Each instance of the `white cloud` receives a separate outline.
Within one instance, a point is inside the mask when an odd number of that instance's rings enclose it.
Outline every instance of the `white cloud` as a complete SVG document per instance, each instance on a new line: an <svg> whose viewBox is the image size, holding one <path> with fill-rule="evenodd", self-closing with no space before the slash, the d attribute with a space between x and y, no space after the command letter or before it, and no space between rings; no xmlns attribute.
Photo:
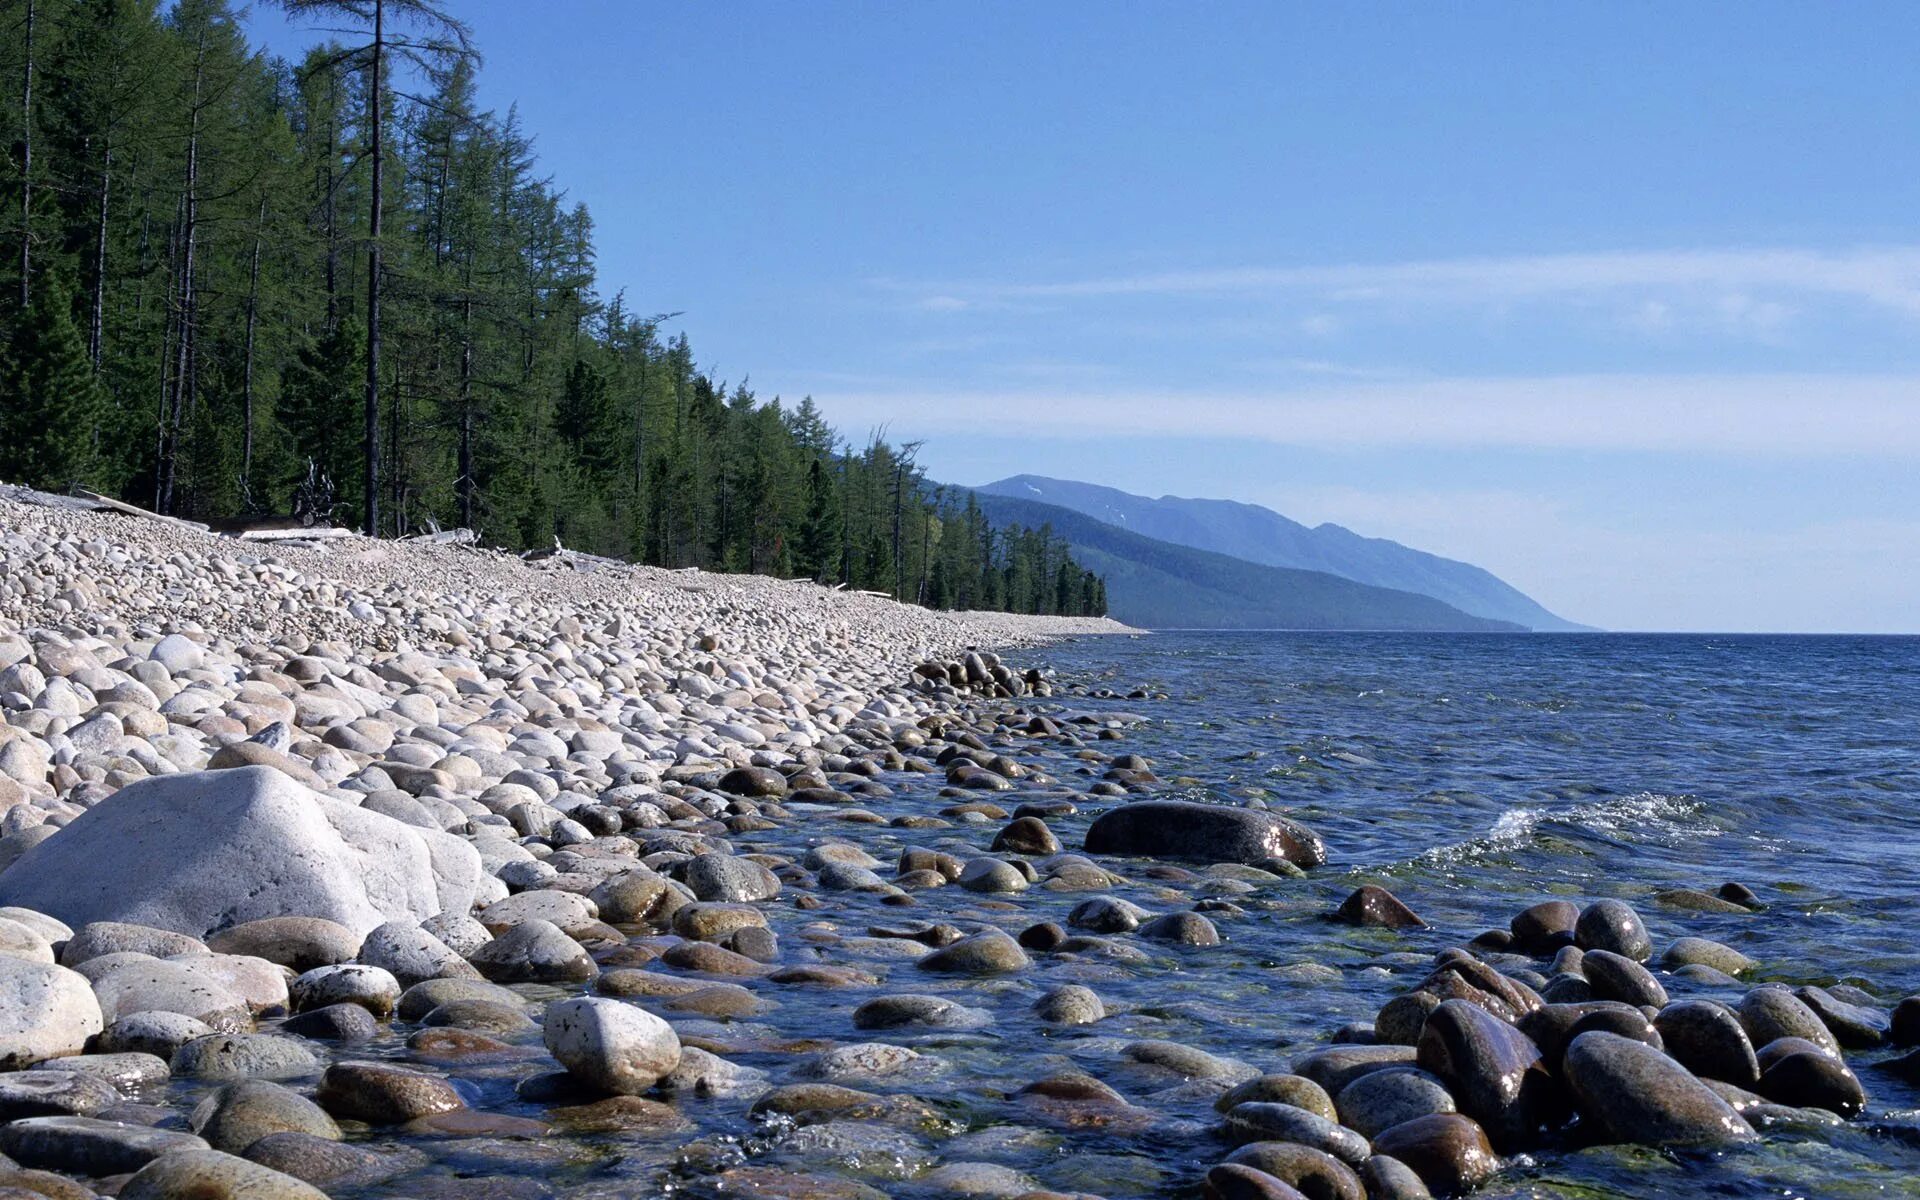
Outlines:
<svg viewBox="0 0 1920 1200"><path fill-rule="evenodd" d="M1750 456L1920 456L1920 376L1777 375L1615 375L1357 382L1269 391L1035 389L891 390L836 393L823 399L833 415L854 425L886 418L918 430L1053 436L1183 437L1248 439L1286 445L1335 448L1456 447L1664 452Z"/></svg>
<svg viewBox="0 0 1920 1200"><path fill-rule="evenodd" d="M1254 266L1043 281L938 285L940 298L1059 299L1163 295L1232 295L1306 292L1343 301L1404 301L1489 303L1634 290L1673 289L1737 296L1757 291L1837 295L1920 317L1920 246L1890 246L1838 251L1799 249L1712 249L1474 257L1391 263L1272 267Z"/></svg>

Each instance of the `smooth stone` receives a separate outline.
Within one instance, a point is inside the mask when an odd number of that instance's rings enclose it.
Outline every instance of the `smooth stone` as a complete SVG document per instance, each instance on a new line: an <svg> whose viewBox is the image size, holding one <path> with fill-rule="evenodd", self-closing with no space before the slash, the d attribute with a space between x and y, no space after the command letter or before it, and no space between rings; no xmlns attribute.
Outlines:
<svg viewBox="0 0 1920 1200"><path fill-rule="evenodd" d="M196 1018L181 1014L157 1011L146 1011L119 1018L102 1031L97 1040L98 1049L107 1053L149 1053L169 1062L182 1045L202 1037L210 1036L216 1032L210 1025Z"/></svg>
<svg viewBox="0 0 1920 1200"><path fill-rule="evenodd" d="M354 960L361 940L343 924L317 917L283 916L249 921L209 934L206 945L212 952L259 957L299 972Z"/></svg>
<svg viewBox="0 0 1920 1200"><path fill-rule="evenodd" d="M1643 923L1632 907L1617 899L1603 899L1587 906L1580 914L1575 926L1575 944L1585 951L1605 950L1644 964L1651 955L1651 943Z"/></svg>
<svg viewBox="0 0 1920 1200"><path fill-rule="evenodd" d="M1305 868L1326 862L1325 846L1319 836L1302 825L1265 810L1181 801L1149 800L1119 805L1096 818L1087 831L1084 848L1089 853L1210 862L1255 863L1277 858Z"/></svg>
<svg viewBox="0 0 1920 1200"><path fill-rule="evenodd" d="M1349 895L1334 914L1334 920L1361 927L1396 929L1425 927L1427 923L1387 889L1369 884L1361 887Z"/></svg>
<svg viewBox="0 0 1920 1200"><path fill-rule="evenodd" d="M1227 1155L1226 1164L1246 1167L1263 1173L1311 1200L1366 1200L1364 1189L1355 1170L1339 1157L1311 1146L1293 1142L1267 1141L1245 1144Z"/></svg>
<svg viewBox="0 0 1920 1200"><path fill-rule="evenodd" d="M122 1101L120 1090L107 1081L76 1072L44 1072L35 1070L0 1075L0 1123L33 1117L52 1116L92 1116Z"/></svg>
<svg viewBox="0 0 1920 1200"><path fill-rule="evenodd" d="M1580 1110L1619 1141L1658 1146L1708 1146L1750 1141L1755 1135L1749 1123L1724 1100L1674 1059L1640 1041L1603 1032L1589 1032L1576 1037L1567 1049L1565 1075Z"/></svg>
<svg viewBox="0 0 1920 1200"><path fill-rule="evenodd" d="M1889 1038L1891 1023L1889 1015L1874 1008L1841 1000L1824 988L1810 986L1796 989L1795 995L1820 1019L1844 1049L1869 1049L1885 1044Z"/></svg>
<svg viewBox="0 0 1920 1200"><path fill-rule="evenodd" d="M864 1002L855 1009L851 1017L854 1028L863 1030L886 1029L917 1025L938 1028L977 1028L991 1023L991 1016L986 1011L965 1006L944 997L913 994L900 994L880 997Z"/></svg>
<svg viewBox="0 0 1920 1200"><path fill-rule="evenodd" d="M615 1000L585 997L549 1004L544 1018L543 1037L546 1047L569 1072L586 1083L605 1092L628 1095L644 1093L678 1066L682 1052L679 1038L665 1021L641 1008Z"/></svg>
<svg viewBox="0 0 1920 1200"><path fill-rule="evenodd" d="M1042 1020L1053 1024L1068 1025L1092 1024L1104 1019L1107 1014L1101 998L1091 989L1081 985L1068 984L1051 989L1034 1001L1033 1012Z"/></svg>
<svg viewBox="0 0 1920 1200"><path fill-rule="evenodd" d="M0 1129L0 1150L22 1166L98 1177L135 1172L169 1151L208 1149L206 1141L192 1134L84 1117L54 1116L17 1120Z"/></svg>
<svg viewBox="0 0 1920 1200"><path fill-rule="evenodd" d="M1739 976L1757 965L1754 960L1737 950L1721 943L1698 937L1687 936L1676 939L1668 944L1661 957L1662 965L1672 972L1687 966L1707 966L1730 976Z"/></svg>
<svg viewBox="0 0 1920 1200"><path fill-rule="evenodd" d="M186 1043L175 1054L170 1064L174 1075L217 1080L234 1080L257 1078L274 1080L302 1077L318 1073L321 1063L309 1048L297 1039L268 1034L216 1034Z"/></svg>
<svg viewBox="0 0 1920 1200"><path fill-rule="evenodd" d="M1737 1015L1727 1007L1710 1001L1692 1000L1670 1003L1655 1016L1654 1025L1661 1035L1665 1051L1683 1066L1702 1078L1719 1080L1743 1088L1754 1088L1760 1077L1755 1049Z"/></svg>
<svg viewBox="0 0 1920 1200"><path fill-rule="evenodd" d="M77 1054L84 1050L89 1039L103 1030L105 1020L94 990L85 977L65 967L0 956L0 1070L18 1069L43 1060Z"/></svg>
<svg viewBox="0 0 1920 1200"><path fill-rule="evenodd" d="M1483 1130L1471 1118L1458 1114L1438 1114L1420 1117L1388 1129L1372 1140L1375 1155L1394 1158L1412 1170L1435 1195L1453 1195L1470 1191L1486 1181L1498 1170L1499 1162Z"/></svg>
<svg viewBox="0 0 1920 1200"><path fill-rule="evenodd" d="M520 1006L524 1003L516 992L500 985L476 979L441 978L416 984L402 993L395 1013L401 1020L418 1021L438 1007L457 1000L487 1000L511 1006Z"/></svg>
<svg viewBox="0 0 1920 1200"><path fill-rule="evenodd" d="M1392 1127L1423 1116L1457 1112L1455 1100L1440 1080L1427 1072L1418 1070L1390 1070L1363 1075L1344 1088L1335 1101L1341 1123L1370 1139Z"/></svg>
<svg viewBox="0 0 1920 1200"><path fill-rule="evenodd" d="M1196 912L1184 911L1164 915L1142 925L1139 930L1140 936L1147 939L1191 946L1213 946L1221 944L1222 940L1214 923L1206 917Z"/></svg>
<svg viewBox="0 0 1920 1200"><path fill-rule="evenodd" d="M1565 1105L1560 1089L1536 1045L1520 1031L1481 1008L1462 1000L1447 1000L1429 1016L1418 1043L1417 1060L1420 1066L1445 1082L1465 1115L1474 1119L1498 1148L1519 1147L1530 1142L1541 1128L1556 1125Z"/></svg>
<svg viewBox="0 0 1920 1200"><path fill-rule="evenodd" d="M1868 1097L1858 1078L1839 1058L1818 1049L1810 1049L1784 1055L1770 1062L1762 1072L1755 1091L1769 1100L1799 1108L1820 1108L1850 1119L1865 1109Z"/></svg>
<svg viewBox="0 0 1920 1200"><path fill-rule="evenodd" d="M479 972L449 946L421 926L405 922L387 922L369 932L354 956L358 963L384 970L396 979L403 989L434 978L479 978Z"/></svg>
<svg viewBox="0 0 1920 1200"><path fill-rule="evenodd" d="M486 979L496 983L544 983L583 982L598 973L598 968L584 948L551 922L535 919L515 926L500 935L476 952L471 961Z"/></svg>
<svg viewBox="0 0 1920 1200"><path fill-rule="evenodd" d="M400 982L389 972L379 967L351 963L315 968L297 977L288 990L294 1011L301 1012L342 1003L354 1004L366 1009L375 1017L385 1019L393 1014L402 990Z"/></svg>
<svg viewBox="0 0 1920 1200"><path fill-rule="evenodd" d="M1368 1200L1433 1200L1432 1193L1425 1182L1411 1167L1395 1158L1375 1153L1361 1167L1360 1175Z"/></svg>
<svg viewBox="0 0 1920 1200"><path fill-rule="evenodd" d="M418 1156L389 1154L297 1132L267 1134L252 1144L244 1154L248 1160L314 1185L335 1187L380 1183L416 1165Z"/></svg>
<svg viewBox="0 0 1920 1200"><path fill-rule="evenodd" d="M156 776L130 783L91 807L0 875L0 902L40 910L74 925L102 921L138 923L202 938L215 930L256 919L285 916L323 916L361 934L392 918L425 919L445 909L467 911L482 873L478 853L460 837L416 828L316 792L268 766L240 766L232 769Z"/></svg>
<svg viewBox="0 0 1920 1200"><path fill-rule="evenodd" d="M388 1063L368 1062L341 1062L327 1068L320 1081L315 1097L319 1105L332 1115L377 1125L396 1125L466 1106L459 1094L444 1078Z"/></svg>
<svg viewBox="0 0 1920 1200"><path fill-rule="evenodd" d="M1308 1146L1333 1155L1350 1165L1358 1165L1371 1151L1365 1136L1316 1113L1284 1103L1255 1101L1236 1105L1225 1114L1224 1131L1228 1139L1238 1144L1267 1141L1290 1142Z"/></svg>
<svg viewBox="0 0 1920 1200"><path fill-rule="evenodd" d="M277 1084L261 1080L251 1080L225 1086L203 1099L189 1117L190 1127L215 1149L240 1155L261 1138L276 1132L298 1132L337 1141L342 1135L337 1123L313 1101Z"/></svg>
<svg viewBox="0 0 1920 1200"><path fill-rule="evenodd" d="M915 964L919 969L932 972L966 974L998 974L1016 972L1031 966L1031 960L1012 937L998 930L987 930L935 950L919 959Z"/></svg>
<svg viewBox="0 0 1920 1200"><path fill-rule="evenodd" d="M1306 1200L1302 1192L1272 1175L1241 1163L1224 1163L1213 1166L1208 1172L1203 1184L1202 1200Z"/></svg>
<svg viewBox="0 0 1920 1200"><path fill-rule="evenodd" d="M1047 824L1038 815L1018 816L998 833L989 849L995 853L1005 852L1038 856L1050 856L1060 853L1060 843Z"/></svg>
<svg viewBox="0 0 1920 1200"><path fill-rule="evenodd" d="M1292 1071L1317 1083L1331 1095L1336 1095L1359 1076L1373 1071L1415 1065L1417 1054L1414 1045L1359 1045L1337 1046L1312 1052L1294 1061Z"/></svg>
<svg viewBox="0 0 1920 1200"><path fill-rule="evenodd" d="M1838 1056L1841 1052L1840 1043L1816 1013L1786 988L1775 985L1762 985L1747 992L1738 1005L1738 1015L1753 1045L1760 1048L1781 1038L1792 1037L1804 1038Z"/></svg>
<svg viewBox="0 0 1920 1200"><path fill-rule="evenodd" d="M1227 1090L1214 1103L1215 1110L1224 1113L1239 1104L1253 1102L1273 1102L1291 1105L1337 1122L1340 1118L1335 1102L1319 1084L1303 1076L1286 1074L1266 1074L1244 1081Z"/></svg>
<svg viewBox="0 0 1920 1200"><path fill-rule="evenodd" d="M189 1149L166 1153L135 1173L118 1192L119 1200L326 1200L326 1193L294 1177L216 1149L207 1150Z"/></svg>
<svg viewBox="0 0 1920 1200"><path fill-rule="evenodd" d="M1583 970L1596 1000L1614 1000L1636 1006L1662 1007L1668 1002L1667 992L1655 977L1637 961L1622 955L1602 949L1589 949L1583 957Z"/></svg>
<svg viewBox="0 0 1920 1200"><path fill-rule="evenodd" d="M373 1040L379 1033L379 1022L368 1009L358 1004L343 1002L305 1011L289 1018L278 1027L282 1033L307 1039L348 1043L363 1043Z"/></svg>

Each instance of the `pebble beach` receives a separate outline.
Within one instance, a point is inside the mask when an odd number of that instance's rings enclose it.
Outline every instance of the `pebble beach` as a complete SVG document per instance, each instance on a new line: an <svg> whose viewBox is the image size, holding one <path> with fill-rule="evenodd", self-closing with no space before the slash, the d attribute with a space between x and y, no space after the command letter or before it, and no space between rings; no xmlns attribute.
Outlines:
<svg viewBox="0 0 1920 1200"><path fill-rule="evenodd" d="M1321 890L1339 846L1285 805L1209 793L1129 745L1163 698L1152 686L1054 674L1048 648L1065 639L1139 636L1113 621L936 612L802 582L649 569L558 552L529 561L454 541L257 543L15 491L0 500L0 1197L711 1197L1179 1196L1407 1200L1496 1188L1512 1166L1584 1146L1638 1147L1671 1157L1734 1154L1774 1136L1821 1140L1870 1108L1859 1055L1908 1079L1920 1005L1853 986L1749 982L1753 958L1601 897L1547 897L1418 954L1396 938L1434 935L1413 899L1374 883ZM1312 1040L1246 1037L1262 1015L1153 1002L1155 980L1190 992L1213 956L1311 895L1315 921L1369 937L1387 997L1365 1020L1317 1002L1313 972L1283 967L1285 1005L1318 1026ZM1744 885L1706 883L1663 904L1711 920L1764 907Z"/></svg>

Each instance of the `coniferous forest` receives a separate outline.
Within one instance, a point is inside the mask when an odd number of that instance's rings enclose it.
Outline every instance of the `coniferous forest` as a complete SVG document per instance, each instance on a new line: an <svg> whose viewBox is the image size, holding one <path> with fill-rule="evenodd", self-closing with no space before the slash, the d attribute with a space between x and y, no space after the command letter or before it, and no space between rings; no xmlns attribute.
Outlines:
<svg viewBox="0 0 1920 1200"><path fill-rule="evenodd" d="M590 213L540 172L531 136L512 115L483 110L476 100L477 49L450 10L424 0L280 0L279 6L337 38L291 63L257 52L228 0L0 0L0 105L11 154L0 190L0 281L0 479L56 490L85 487L166 513L201 519L288 513L392 536L460 525L513 550L554 545L667 566L811 577L938 607L1077 614L1105 612L1105 588L1047 528L993 527L970 498L931 485L915 462L917 446L850 441L828 425L809 398L789 405L703 371L685 334L669 335L649 305L597 288Z"/></svg>

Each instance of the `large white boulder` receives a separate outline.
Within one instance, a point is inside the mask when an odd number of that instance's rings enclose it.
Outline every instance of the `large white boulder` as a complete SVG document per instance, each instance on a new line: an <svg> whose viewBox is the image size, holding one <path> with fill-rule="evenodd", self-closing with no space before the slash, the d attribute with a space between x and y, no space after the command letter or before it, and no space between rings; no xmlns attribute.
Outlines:
<svg viewBox="0 0 1920 1200"><path fill-rule="evenodd" d="M337 922L361 936L391 919L419 923L443 912L469 913L483 872L473 847L453 835L415 827L312 791L270 767L241 768L149 778L124 787L24 854L0 875L0 902L44 912L75 926L97 921L130 922L199 937L244 922L284 916L318 917Z"/></svg>

